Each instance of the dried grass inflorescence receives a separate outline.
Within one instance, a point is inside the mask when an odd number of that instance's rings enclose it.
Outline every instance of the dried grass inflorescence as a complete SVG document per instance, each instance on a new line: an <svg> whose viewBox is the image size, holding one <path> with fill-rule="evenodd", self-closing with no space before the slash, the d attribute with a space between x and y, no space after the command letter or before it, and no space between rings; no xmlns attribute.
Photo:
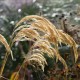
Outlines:
<svg viewBox="0 0 80 80"><path fill-rule="evenodd" d="M76 49L77 44L75 42L72 37L71 37L67 34L60 30L56 29L56 27L49 21L45 18L40 16L34 15L29 15L31 16L27 16L21 19L16 25L13 36L14 36L13 42L18 41L22 41L26 40L33 41L34 44L32 46L29 51L27 55L29 55L25 57L25 60L31 62L29 61L37 62L40 67L41 65L42 69L43 69L45 65L41 64L47 61L44 60L44 53L46 53L49 57L53 57L53 58L55 57L62 62L67 72L68 70L68 69L67 65L65 61L61 56L59 53L58 49L59 45L59 44L63 43L67 45L69 45L73 48L75 60L76 63L78 57L77 48ZM24 24L23 26L23 22L26 22L25 26ZM53 44L54 46L54 47L52 46Z"/></svg>

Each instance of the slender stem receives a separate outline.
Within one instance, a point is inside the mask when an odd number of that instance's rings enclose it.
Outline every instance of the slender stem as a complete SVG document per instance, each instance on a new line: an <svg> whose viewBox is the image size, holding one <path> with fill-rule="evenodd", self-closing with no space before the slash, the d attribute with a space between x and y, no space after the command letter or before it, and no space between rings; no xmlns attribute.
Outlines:
<svg viewBox="0 0 80 80"><path fill-rule="evenodd" d="M5 65L7 61L8 55L8 53L6 52L3 62L0 73L0 79L2 75L4 70Z"/></svg>
<svg viewBox="0 0 80 80"><path fill-rule="evenodd" d="M16 80L16 78L18 75L22 67L24 66L25 60L24 60L17 73L14 79L15 80Z"/></svg>
<svg viewBox="0 0 80 80"><path fill-rule="evenodd" d="M10 80L9 79L2 76L0 76L1 77L6 80Z"/></svg>

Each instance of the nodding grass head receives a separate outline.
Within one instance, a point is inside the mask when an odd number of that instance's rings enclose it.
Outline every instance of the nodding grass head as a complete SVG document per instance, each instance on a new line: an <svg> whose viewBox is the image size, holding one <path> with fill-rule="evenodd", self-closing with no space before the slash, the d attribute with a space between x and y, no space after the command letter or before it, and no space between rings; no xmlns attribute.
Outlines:
<svg viewBox="0 0 80 80"><path fill-rule="evenodd" d="M56 28L50 21L43 17L35 15L29 15L31 16L27 16L23 18L16 24L15 31L13 32L15 35L14 40L13 38L13 42L23 40L23 41L26 40L33 41L33 44L30 49L28 53L29 55L32 51L37 57L37 58L30 57L33 55L30 55L28 59L30 60L28 61L32 61L36 62L34 61L40 61L37 63L40 63L42 65L41 63L42 62L37 59L39 57L36 55L39 55L34 53L39 53L40 55L44 55L42 54L47 53L49 57L53 57L53 59L55 55L56 57L56 58L62 62L65 67L66 70L68 70L68 69L67 65L65 61L61 56L58 50L59 44L63 43L67 45L71 45L69 46L73 47L74 52L75 62L77 61L78 55L76 45L77 45L71 36L70 36L66 33L65 33L62 31L58 29L56 29ZM28 22L26 24L22 25L20 25L24 22ZM53 43L54 47L52 45ZM29 20L29 25L28 23ZM40 59L41 61L41 58Z"/></svg>

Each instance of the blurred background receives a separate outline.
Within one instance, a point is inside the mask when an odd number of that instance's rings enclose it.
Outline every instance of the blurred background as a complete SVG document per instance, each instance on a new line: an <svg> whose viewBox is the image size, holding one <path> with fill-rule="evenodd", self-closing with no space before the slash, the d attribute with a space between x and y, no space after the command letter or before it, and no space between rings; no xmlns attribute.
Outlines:
<svg viewBox="0 0 80 80"><path fill-rule="evenodd" d="M27 15L39 15L43 16L47 18L52 22L53 22L53 25L54 23L56 27L60 29L63 29L72 36L73 36L73 37L76 41L76 42L80 44L80 25L79 27L80 23L80 0L0 0L0 33L5 32L6 28L7 26L8 28L7 27L8 31L9 29L13 28L14 25L23 17ZM6 35L12 32L12 30L11 30L7 32ZM63 24L64 26L66 28L63 28Z"/></svg>
<svg viewBox="0 0 80 80"><path fill-rule="evenodd" d="M12 33L16 23L22 18L28 15L36 15L43 16L51 21L56 27L56 28L64 30L65 32L72 36L79 46L80 44L80 0L0 0L0 33L5 36L8 42L10 41L11 37L11 35ZM18 66L23 60L21 56L22 54L20 53L24 51L22 51L21 51L23 46L23 48L26 53L28 50L28 46L26 46L24 42L20 44L24 44L24 46L19 45L19 47L17 47L17 44L14 45L12 49L14 54L15 60L15 61L11 61L11 57L10 57L7 65L6 66L5 74L4 75L7 73L6 77L7 75L8 77L12 70L15 69L18 63ZM1 45L0 46L0 60L3 60L4 58L4 54L5 56L4 52L5 48ZM2 63L3 62L0 62L0 66ZM80 54L80 49L79 52ZM80 57L79 60L80 62ZM27 45L29 45L28 43ZM15 62L15 64L13 63ZM70 62L69 64L71 64ZM34 80L36 80L35 78Z"/></svg>

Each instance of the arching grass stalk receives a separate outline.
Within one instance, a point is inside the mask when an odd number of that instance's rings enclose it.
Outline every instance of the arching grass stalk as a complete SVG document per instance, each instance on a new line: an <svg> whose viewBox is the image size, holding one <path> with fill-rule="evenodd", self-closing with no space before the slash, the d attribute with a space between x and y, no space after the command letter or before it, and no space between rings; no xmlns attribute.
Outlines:
<svg viewBox="0 0 80 80"><path fill-rule="evenodd" d="M7 61L8 57L10 54L11 53L6 52L2 65L0 72L0 79L2 75ZM13 45L12 41L11 40L10 43L10 49ZM12 59L13 60L14 60L13 56Z"/></svg>

